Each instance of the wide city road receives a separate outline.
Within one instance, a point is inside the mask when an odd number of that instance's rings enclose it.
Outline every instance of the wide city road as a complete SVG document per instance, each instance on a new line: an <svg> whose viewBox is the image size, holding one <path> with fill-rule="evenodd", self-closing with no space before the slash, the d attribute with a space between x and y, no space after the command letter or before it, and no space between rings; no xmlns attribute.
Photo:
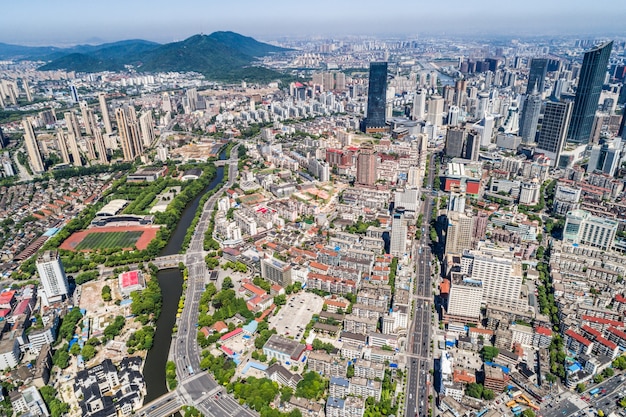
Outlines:
<svg viewBox="0 0 626 417"><path fill-rule="evenodd" d="M200 352L197 342L197 324L199 313L199 302L207 281L208 273L205 261L204 240L205 233L208 229L213 208L224 191L236 182L238 174L238 145L231 150L231 157L228 163L228 180L224 187L208 199L187 251L185 264L189 273L184 307L178 322L178 331L173 341L174 355L181 394L185 401L198 409L206 416L226 417L231 416L255 416L253 412L242 407L219 386L212 376L200 369Z"/></svg>
<svg viewBox="0 0 626 417"><path fill-rule="evenodd" d="M429 372L432 367L432 361L430 348L431 334L432 298L431 257L429 226L432 208L430 192L424 192L425 197L422 206L423 223L416 226L423 229L421 239L414 242L414 251L413 255L416 263L416 275L413 298L415 307L407 351L408 369L408 380L407 387L405 417L419 417L428 415L429 404L428 400L430 388L429 379ZM434 170L433 155L430 159L427 191L431 189L433 180Z"/></svg>
<svg viewBox="0 0 626 417"><path fill-rule="evenodd" d="M205 262L204 237L208 229L213 207L224 191L233 185L238 175L238 145L231 150L231 157L228 161L228 181L220 190L213 194L205 204L185 257L185 263L189 273L183 311L177 322L178 331L172 340L170 349L176 365L177 379L179 383L176 390L160 397L143 407L137 414L148 417L162 417L173 414L183 405L195 406L204 416L225 417L233 416L242 417L255 417L256 413L240 405L235 399L228 395L210 374L200 369L200 352L197 342L197 325L199 310L199 302L207 281L208 273Z"/></svg>

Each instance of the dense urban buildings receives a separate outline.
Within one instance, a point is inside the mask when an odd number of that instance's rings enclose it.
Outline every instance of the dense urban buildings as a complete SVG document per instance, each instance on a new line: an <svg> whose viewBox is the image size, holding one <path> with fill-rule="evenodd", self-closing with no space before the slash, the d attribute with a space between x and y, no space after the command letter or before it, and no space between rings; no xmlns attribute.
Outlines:
<svg viewBox="0 0 626 417"><path fill-rule="evenodd" d="M40 70L42 63L14 59L0 62L3 147L0 157L0 272L3 276L0 294L0 368L10 368L3 383L13 410L64 415L166 415L190 404L206 415L324 415L358 417L380 415L426 416L577 415L588 409L619 414L626 311L624 118L626 65L624 39L502 39L493 42L421 37L281 39L282 51L267 43L252 64L263 66L267 79L243 77L246 66L221 79L198 65L192 73L170 69L149 71L135 59L114 71ZM201 43L243 38L221 33L193 37L180 44L136 46L178 51L176 62ZM159 311L175 322L172 329L156 324ZM219 61L230 66L225 48Z"/></svg>

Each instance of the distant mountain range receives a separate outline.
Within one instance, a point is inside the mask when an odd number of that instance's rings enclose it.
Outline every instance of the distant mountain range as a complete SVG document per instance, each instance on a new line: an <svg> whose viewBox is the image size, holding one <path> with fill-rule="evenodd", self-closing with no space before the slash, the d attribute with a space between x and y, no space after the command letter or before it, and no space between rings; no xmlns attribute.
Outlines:
<svg viewBox="0 0 626 417"><path fill-rule="evenodd" d="M273 46L233 32L215 32L209 35L195 35L183 41L165 44L160 44L143 40L128 40L94 46L90 45L81 45L69 48L45 47L27 47L0 43L0 59L25 59L51 61L38 69L43 70L64 70L82 72L119 71L123 70L125 65L133 65L138 71L149 72L182 71L194 71L204 74L208 79L223 80L237 80L266 81L280 77L280 73L254 65L255 59L274 53L284 52L289 49Z"/></svg>

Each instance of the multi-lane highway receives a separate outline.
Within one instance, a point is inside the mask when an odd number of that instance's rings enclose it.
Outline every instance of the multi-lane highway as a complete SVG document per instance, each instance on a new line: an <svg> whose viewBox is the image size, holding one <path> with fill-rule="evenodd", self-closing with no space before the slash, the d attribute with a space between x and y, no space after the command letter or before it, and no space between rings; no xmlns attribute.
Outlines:
<svg viewBox="0 0 626 417"><path fill-rule="evenodd" d="M205 254L203 249L204 237L209 225L213 207L222 194L221 190L213 195L206 203L186 254L186 264L189 274L183 311L178 321L178 333L173 341L174 355L176 363L178 379L185 402L195 406L205 415L222 417L233 416L255 416L251 411L243 408L231 397L227 395L210 375L200 370L200 353L197 342L197 330L196 325L199 313L199 302L207 281L208 272L204 258ZM228 166L228 181L224 188L232 186L237 179L238 171L238 145L231 150L231 156Z"/></svg>
<svg viewBox="0 0 626 417"><path fill-rule="evenodd" d="M429 233L429 225L432 207L430 193L424 192L425 199L422 206L423 223L416 226L424 229L420 240L414 242L414 257L416 264L416 274L413 298L415 307L407 351L408 369L408 377L405 416L427 416L429 405L428 400L430 389L429 379L432 362L430 347L431 334L432 299L431 254ZM431 155L428 190L432 185L434 172L433 167L433 159Z"/></svg>

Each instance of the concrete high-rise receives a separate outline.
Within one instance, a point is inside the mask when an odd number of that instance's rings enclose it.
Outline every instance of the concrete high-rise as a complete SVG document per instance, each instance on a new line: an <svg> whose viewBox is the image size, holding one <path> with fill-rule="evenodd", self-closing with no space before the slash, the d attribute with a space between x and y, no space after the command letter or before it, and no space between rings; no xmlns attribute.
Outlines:
<svg viewBox="0 0 626 417"><path fill-rule="evenodd" d="M620 161L622 142L620 138L617 138L611 141L607 140L600 145L592 145L591 153L587 168L587 172L590 173L596 171L602 172L611 176L615 175L617 169Z"/></svg>
<svg viewBox="0 0 626 417"><path fill-rule="evenodd" d="M73 111L69 111L64 113L64 119L69 133L74 135L75 138L79 139L82 135L78 119Z"/></svg>
<svg viewBox="0 0 626 417"><path fill-rule="evenodd" d="M91 124L90 119L90 110L86 101L84 101L80 103L80 106L81 114L83 121L83 127L84 125L86 135L92 135L93 133Z"/></svg>
<svg viewBox="0 0 626 417"><path fill-rule="evenodd" d="M84 148L86 152L87 159L90 161L93 161L97 159L95 148L95 146L93 138L89 137L87 137L84 141Z"/></svg>
<svg viewBox="0 0 626 417"><path fill-rule="evenodd" d="M607 250L611 249L613 246L618 227L618 223L616 220L593 215L585 210L573 210L567 213L565 225L563 231L563 241L569 244L583 244Z"/></svg>
<svg viewBox="0 0 626 417"><path fill-rule="evenodd" d="M98 96L99 103L102 116L102 120L104 125L106 134L111 135L113 132L108 109L106 101L106 97L105 93L99 93Z"/></svg>
<svg viewBox="0 0 626 417"><path fill-rule="evenodd" d="M406 221L404 217L404 209L399 207L398 207L393 215L392 222L392 227L390 241L390 255L402 257L406 251L407 235L408 230Z"/></svg>
<svg viewBox="0 0 626 417"><path fill-rule="evenodd" d="M475 161L479 161L479 155L481 143L481 137L479 133L475 130L471 130L466 133L465 148L463 155L463 158L468 160Z"/></svg>
<svg viewBox="0 0 626 417"><path fill-rule="evenodd" d="M60 128L56 130L57 144L63 163L68 164L71 162L69 155L66 141L65 136L64 130Z"/></svg>
<svg viewBox="0 0 626 417"><path fill-rule="evenodd" d="M420 121L424 120L426 111L426 96L427 94L425 89L420 88L415 92L414 97L412 113L412 119Z"/></svg>
<svg viewBox="0 0 626 417"><path fill-rule="evenodd" d="M626 117L626 105L625 105L622 110L622 120L621 118L620 126L618 132L618 136L623 139L626 139L625 135ZM622 86L623 91L626 91L626 86Z"/></svg>
<svg viewBox="0 0 626 417"><path fill-rule="evenodd" d="M436 129L442 125L442 121L444 112L444 99L438 95L434 95L429 99L428 104L428 114L427 119Z"/></svg>
<svg viewBox="0 0 626 417"><path fill-rule="evenodd" d="M546 105L541 130L538 139L536 152L540 153L544 153L552 160L551 164L555 167L558 163L558 159L563 149L571 116L572 106L572 102L548 102Z"/></svg>
<svg viewBox="0 0 626 417"><path fill-rule="evenodd" d="M445 155L451 158L461 157L463 154L464 145L465 145L466 132L464 128L456 127L454 128L450 128L447 130L445 146L444 151Z"/></svg>
<svg viewBox="0 0 626 417"><path fill-rule="evenodd" d="M71 84L70 87L70 96L73 102L75 103L79 103L79 95L77 89L75 85Z"/></svg>
<svg viewBox="0 0 626 417"><path fill-rule="evenodd" d="M609 41L585 53L580 73L568 134L568 141L579 143L588 143L591 136L595 115L598 108L600 96L607 71L608 63L612 48L613 42Z"/></svg>
<svg viewBox="0 0 626 417"><path fill-rule="evenodd" d="M481 135L481 146L485 148L489 147L491 143L495 124L495 117L491 114L486 114L480 122L480 127L482 128Z"/></svg>
<svg viewBox="0 0 626 417"><path fill-rule="evenodd" d="M462 79L455 81L455 88L454 105L460 108L464 105L466 97L467 81L463 79Z"/></svg>
<svg viewBox="0 0 626 417"><path fill-rule="evenodd" d="M451 278L451 283L447 306L446 317L447 321L459 321L465 323L477 323L480 317L481 305L483 297L483 286L481 280L472 279L459 273L453 272Z"/></svg>
<svg viewBox="0 0 626 417"><path fill-rule="evenodd" d="M357 159L357 164L356 183L364 185L374 185L377 179L377 156L372 144L364 144L360 149Z"/></svg>
<svg viewBox="0 0 626 417"><path fill-rule="evenodd" d="M544 92L544 88L548 65L548 59L542 58L534 58L531 60L529 76L526 92L526 94L530 94L536 87L537 91L540 95Z"/></svg>
<svg viewBox="0 0 626 417"><path fill-rule="evenodd" d="M512 309L518 309L521 303L520 297L520 293L522 282L522 270L521 263L513 259L502 251L494 250L481 250L466 252L463 254L462 265L462 272L465 269L471 271L471 277L482 282L483 288L483 303L490 304Z"/></svg>
<svg viewBox="0 0 626 417"><path fill-rule="evenodd" d="M69 292L67 278L61 260L57 251L45 251L37 258L36 265L45 294L48 301L52 301L59 300Z"/></svg>
<svg viewBox="0 0 626 417"><path fill-rule="evenodd" d="M162 94L162 99L161 108L163 112L172 112L173 110L173 106L170 97L169 93L166 92Z"/></svg>
<svg viewBox="0 0 626 417"><path fill-rule="evenodd" d="M94 141L95 149L97 153L97 158L99 163L103 164L107 164L108 162L106 146L104 140L102 133L100 129L96 129L94 133Z"/></svg>
<svg viewBox="0 0 626 417"><path fill-rule="evenodd" d="M34 173L43 173L45 170L41 153L37 139L33 127L33 121L31 117L28 117L22 121L22 123L24 130L24 136L25 144L31 167Z"/></svg>
<svg viewBox="0 0 626 417"><path fill-rule="evenodd" d="M262 278L279 285L285 287L292 283L292 279L291 275L292 269L290 264L282 262L277 259L271 258L265 258L261 260L261 274Z"/></svg>
<svg viewBox="0 0 626 417"><path fill-rule="evenodd" d="M23 83L23 87L25 92L26 98L28 102L32 102L33 100L32 93L29 85L27 79L23 79L22 81Z"/></svg>
<svg viewBox="0 0 626 417"><path fill-rule="evenodd" d="M139 126L134 108L132 106L127 108L118 108L115 112L120 142L122 148L124 160L127 161L132 161L143 154L143 148Z"/></svg>
<svg viewBox="0 0 626 417"><path fill-rule="evenodd" d="M387 129L385 115L386 107L387 85L387 62L370 62L367 113L365 121L365 132L369 133L380 132Z"/></svg>
<svg viewBox="0 0 626 417"><path fill-rule="evenodd" d="M146 111L139 119L140 128L142 140L143 147L149 147L155 139L154 127L152 115L151 111Z"/></svg>
<svg viewBox="0 0 626 417"><path fill-rule="evenodd" d="M519 134L522 138L523 143L529 144L535 142L539 118L541 110L542 102L540 94L538 92L537 88L533 88L532 93L526 97L523 110L521 116L519 130Z"/></svg>
<svg viewBox="0 0 626 417"><path fill-rule="evenodd" d="M476 111L476 118L481 119L486 115L489 110L489 108L490 96L488 92L480 92L477 97L478 101Z"/></svg>
<svg viewBox="0 0 626 417"><path fill-rule="evenodd" d="M65 112L64 117L68 131L66 139L72 159L73 165L78 167L82 166L82 162L80 152L77 141L80 136L80 129L76 115L72 112Z"/></svg>
<svg viewBox="0 0 626 417"><path fill-rule="evenodd" d="M471 216L455 211L448 211L447 215L448 223L446 234L446 242L445 249L446 253L454 253L461 254L464 250L472 249L472 227L473 221Z"/></svg>
<svg viewBox="0 0 626 417"><path fill-rule="evenodd" d="M526 205L535 205L539 203L540 199L540 186L539 182L536 177L529 181L522 181L520 187L519 203Z"/></svg>
<svg viewBox="0 0 626 417"><path fill-rule="evenodd" d="M458 126L459 122L459 115L460 111L458 106L452 105L450 107L448 111L448 117L447 124L450 126Z"/></svg>
<svg viewBox="0 0 626 417"><path fill-rule="evenodd" d="M452 192L449 199L447 208L448 212L453 212L464 213L466 204L466 194L462 193Z"/></svg>

